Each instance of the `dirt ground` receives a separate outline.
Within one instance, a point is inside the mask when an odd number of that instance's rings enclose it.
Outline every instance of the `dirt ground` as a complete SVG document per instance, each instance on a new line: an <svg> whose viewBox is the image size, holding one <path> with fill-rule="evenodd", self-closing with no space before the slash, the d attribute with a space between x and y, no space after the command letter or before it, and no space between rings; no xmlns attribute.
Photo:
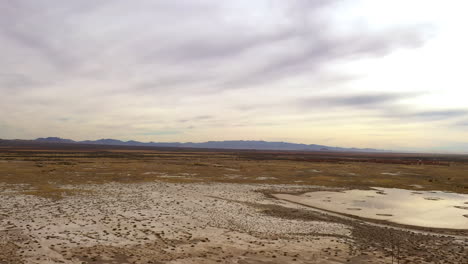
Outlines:
<svg viewBox="0 0 468 264"><path fill-rule="evenodd" d="M271 263L468 263L468 237L466 232L439 232L426 233L420 230L411 230L343 217L273 198L270 193L300 193L313 190L350 188L393 187L420 190L437 190L468 193L468 159L463 156L392 155L375 157L371 154L314 156L302 153L263 153L232 151L192 151L108 149L27 149L3 148L0 152L0 263L238 263L242 264ZM406 161L423 159L431 161L423 165Z"/></svg>

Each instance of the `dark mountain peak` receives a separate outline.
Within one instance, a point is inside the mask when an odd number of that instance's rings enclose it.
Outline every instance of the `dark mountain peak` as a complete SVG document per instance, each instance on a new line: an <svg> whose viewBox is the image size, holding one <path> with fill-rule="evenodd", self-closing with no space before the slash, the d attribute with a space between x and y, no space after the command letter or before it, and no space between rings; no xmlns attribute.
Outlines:
<svg viewBox="0 0 468 264"><path fill-rule="evenodd" d="M65 139L58 137L47 137L45 138L37 138L36 141L42 142L59 143L74 143L76 142L70 139Z"/></svg>

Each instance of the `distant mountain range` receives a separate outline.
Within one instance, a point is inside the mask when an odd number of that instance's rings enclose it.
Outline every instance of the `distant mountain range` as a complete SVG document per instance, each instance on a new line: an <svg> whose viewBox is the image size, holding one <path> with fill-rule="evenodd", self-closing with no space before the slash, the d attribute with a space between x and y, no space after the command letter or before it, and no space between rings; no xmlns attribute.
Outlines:
<svg viewBox="0 0 468 264"><path fill-rule="evenodd" d="M211 141L199 143L194 143L190 142L186 143L172 142L167 143L155 142L124 141L113 139L104 139L94 140L76 141L69 139L65 139L57 137L48 137L46 138L38 138L34 140L35 142L50 143L65 143L88 144L104 145L125 146L136 146L159 147L195 148L218 149L233 149L256 150L279 150L302 151L325 151L354 152L385 152L385 150L381 150L369 148L346 148L312 144L302 144L283 142L253 141L246 141L242 140L236 141Z"/></svg>

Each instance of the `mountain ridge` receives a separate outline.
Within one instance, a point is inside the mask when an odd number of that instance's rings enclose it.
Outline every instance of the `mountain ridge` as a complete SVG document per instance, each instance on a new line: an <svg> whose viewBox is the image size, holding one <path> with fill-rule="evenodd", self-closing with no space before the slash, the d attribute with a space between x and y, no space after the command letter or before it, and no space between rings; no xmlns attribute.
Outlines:
<svg viewBox="0 0 468 264"><path fill-rule="evenodd" d="M370 148L352 148L336 147L314 144L307 144L257 140L235 140L215 141L199 142L201 143L187 142L183 143L179 142L141 142L133 140L125 141L107 138L95 140L89 140L77 141L69 139L65 139L58 137L47 137L45 138L38 138L33 141L45 143L65 143L88 144L104 145L125 146L138 146L161 147L192 148L232 149L261 150L280 150L303 151L331 151L344 152L348 151L357 152L388 152L388 150L382 150Z"/></svg>

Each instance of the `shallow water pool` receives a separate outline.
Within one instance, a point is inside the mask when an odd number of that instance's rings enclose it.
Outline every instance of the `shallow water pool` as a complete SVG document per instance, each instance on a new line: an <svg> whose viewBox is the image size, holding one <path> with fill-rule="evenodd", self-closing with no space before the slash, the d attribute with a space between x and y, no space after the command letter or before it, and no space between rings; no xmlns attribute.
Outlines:
<svg viewBox="0 0 468 264"><path fill-rule="evenodd" d="M388 221L400 224L425 227L456 229L468 229L468 195L464 194L442 192L440 191L417 191L401 189L387 188L374 188L371 190L351 190L340 192L330 192L324 191L312 192L301 195L279 194L275 195L277 198L335 212L358 216L361 217Z"/></svg>

